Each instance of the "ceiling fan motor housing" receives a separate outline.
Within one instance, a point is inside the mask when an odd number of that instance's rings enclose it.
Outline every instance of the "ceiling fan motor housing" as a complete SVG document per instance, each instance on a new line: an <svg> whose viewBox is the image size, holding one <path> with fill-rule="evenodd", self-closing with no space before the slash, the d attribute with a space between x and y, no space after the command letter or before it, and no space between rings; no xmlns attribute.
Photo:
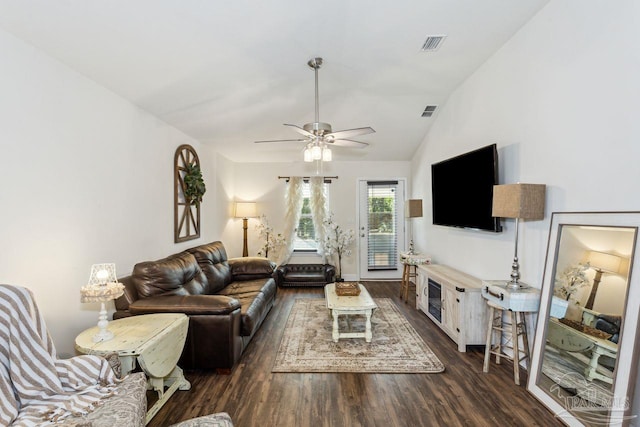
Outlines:
<svg viewBox="0 0 640 427"><path fill-rule="evenodd" d="M303 129L317 136L322 136L332 132L332 128L330 124L321 122L315 122L311 123L303 124Z"/></svg>

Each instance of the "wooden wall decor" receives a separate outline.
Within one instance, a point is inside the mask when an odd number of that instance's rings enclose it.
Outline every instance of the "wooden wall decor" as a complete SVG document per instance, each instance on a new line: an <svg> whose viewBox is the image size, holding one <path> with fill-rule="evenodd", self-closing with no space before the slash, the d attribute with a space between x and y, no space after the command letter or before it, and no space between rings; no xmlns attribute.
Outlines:
<svg viewBox="0 0 640 427"><path fill-rule="evenodd" d="M200 237L200 230L201 218L200 207L201 197L205 190L203 182L199 200L185 197L185 191L187 187L185 180L188 171L193 170L195 165L199 173L200 169L200 164L198 156L194 148L189 145L185 144L179 146L175 152L174 161L174 239L175 243L196 239Z"/></svg>

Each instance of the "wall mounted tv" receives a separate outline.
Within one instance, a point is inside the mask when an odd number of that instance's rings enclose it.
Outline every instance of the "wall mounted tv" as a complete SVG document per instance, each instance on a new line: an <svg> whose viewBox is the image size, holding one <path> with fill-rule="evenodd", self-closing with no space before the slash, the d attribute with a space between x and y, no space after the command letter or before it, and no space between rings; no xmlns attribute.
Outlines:
<svg viewBox="0 0 640 427"><path fill-rule="evenodd" d="M493 186L498 184L498 157L496 144L493 144L431 165L432 179L432 198L433 224L440 225L498 232L502 231L499 218L492 217L492 208Z"/></svg>

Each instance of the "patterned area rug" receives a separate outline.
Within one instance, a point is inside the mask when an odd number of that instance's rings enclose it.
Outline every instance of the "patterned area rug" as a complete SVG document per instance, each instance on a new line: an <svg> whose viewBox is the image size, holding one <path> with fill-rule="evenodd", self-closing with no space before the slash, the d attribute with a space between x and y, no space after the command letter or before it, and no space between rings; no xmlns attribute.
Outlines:
<svg viewBox="0 0 640 427"><path fill-rule="evenodd" d="M393 300L386 298L374 299L379 308L374 311L372 318L373 340L367 344L363 338L341 339L335 344L332 339L332 321L324 299L296 299L288 318L272 372L346 372L369 373L438 373L444 371L444 366L395 306ZM351 315L349 320L351 331L364 331L365 317L358 315ZM339 316L340 330L345 331L347 327L346 316Z"/></svg>
<svg viewBox="0 0 640 427"><path fill-rule="evenodd" d="M598 380L587 381L584 375L584 368L587 366L575 360L566 352L562 352L550 345L546 345L545 350L542 367L542 372L553 381L556 385L552 386L550 392L554 395L558 395L556 387L561 387L567 394L579 397L588 402L579 404L584 408L594 408L593 404L604 407L609 406L615 397L611 390L611 386Z"/></svg>

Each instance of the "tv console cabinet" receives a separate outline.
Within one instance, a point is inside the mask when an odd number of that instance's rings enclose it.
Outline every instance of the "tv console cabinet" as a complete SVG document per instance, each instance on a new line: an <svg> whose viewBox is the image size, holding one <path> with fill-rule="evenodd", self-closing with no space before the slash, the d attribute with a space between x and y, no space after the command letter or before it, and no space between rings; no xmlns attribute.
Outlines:
<svg viewBox="0 0 640 427"><path fill-rule="evenodd" d="M417 267L416 308L422 311L458 345L458 351L465 352L468 345L486 345L487 306L482 294L482 281L479 279L450 267L443 265L421 265Z"/></svg>

